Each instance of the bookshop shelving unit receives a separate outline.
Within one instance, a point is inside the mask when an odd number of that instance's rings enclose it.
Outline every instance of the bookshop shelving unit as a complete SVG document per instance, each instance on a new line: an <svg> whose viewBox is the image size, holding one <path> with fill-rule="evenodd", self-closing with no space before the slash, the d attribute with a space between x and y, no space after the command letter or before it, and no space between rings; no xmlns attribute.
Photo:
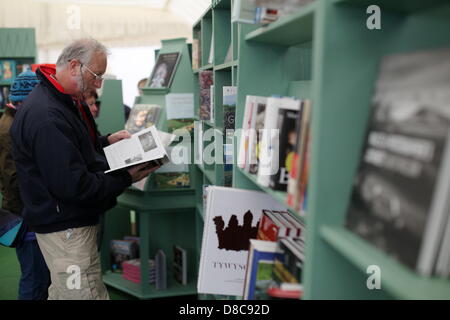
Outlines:
<svg viewBox="0 0 450 320"><path fill-rule="evenodd" d="M221 102L223 85L236 85L238 89L236 112L236 128L242 128L246 95L269 96L273 94L311 99L313 103L311 168L308 189L308 206L306 215L290 210L299 219L305 222L307 231L305 264L303 277L304 299L450 299L450 280L422 277L345 229L344 224L354 177L359 163L371 108L371 100L381 58L386 54L450 46L450 40L444 30L450 30L450 4L444 0L425 1L353 0L317 0L267 26L230 23L229 14L234 2L230 0L215 0L193 27L194 38L201 38L202 63L198 71L194 70L198 111L198 74L199 70L214 70L215 118L213 122L199 121L204 129L213 128L221 134ZM221 185L222 167L199 164L195 167L197 226L202 230L203 205L202 184ZM260 190L270 194L284 204L286 195L258 185L255 177L233 165L233 187ZM366 23L369 16L366 12L368 5L378 5L381 10L381 30L368 30ZM369 265L378 265L381 271L381 290L369 290L366 285L369 275L366 271ZM229 42L232 46L233 60L224 64L223 53ZM212 64L208 64L211 42L214 43ZM209 143L221 144L217 140L204 142L204 153ZM199 231L197 245L200 249L201 235ZM234 149L236 158L238 138Z"/></svg>
<svg viewBox="0 0 450 320"><path fill-rule="evenodd" d="M129 213L131 209L136 213L140 243L141 274L142 278L140 285L124 279L120 275L109 271L109 257L102 255L105 261L104 270L104 282L109 285L142 299L196 294L196 271L198 267L198 254L196 246L197 233L195 215L195 191L193 187L180 189L160 190L153 188L150 178L145 192L131 187L124 192L118 199L118 206L106 214L105 229L105 235L103 241L103 251L108 252L110 239L120 239L124 236L130 234L130 222ZM143 88L143 94L135 102L161 105L161 111L157 126L161 130L167 132L167 126L165 104L165 95L169 93L192 93L194 83L189 50L185 38L162 40L162 47L156 54L179 52L182 54L170 88L161 89ZM153 258L159 248L166 253L167 277L167 290L156 290L154 284L149 284L148 260ZM172 245L179 245L187 251L188 271L188 285L181 285L174 279L172 269L173 254ZM191 166L191 184L195 184L193 166ZM120 114L123 118L123 108Z"/></svg>
<svg viewBox="0 0 450 320"><path fill-rule="evenodd" d="M102 86L102 94L99 98L101 103L99 115L95 122L98 124L98 129L101 134L113 133L123 129L125 124L125 120L123 104L122 87L122 81L115 79L105 79Z"/></svg>
<svg viewBox="0 0 450 320"><path fill-rule="evenodd" d="M35 63L36 55L36 51L35 28L0 28L0 60L14 60L18 64L31 64ZM0 86L10 86L11 82L4 82L0 80ZM4 110L0 109L0 117Z"/></svg>

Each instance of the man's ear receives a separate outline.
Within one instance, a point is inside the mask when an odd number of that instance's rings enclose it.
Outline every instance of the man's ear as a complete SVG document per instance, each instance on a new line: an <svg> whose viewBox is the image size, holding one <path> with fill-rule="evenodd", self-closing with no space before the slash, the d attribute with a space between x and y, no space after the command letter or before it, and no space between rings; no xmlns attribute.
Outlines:
<svg viewBox="0 0 450 320"><path fill-rule="evenodd" d="M71 76L76 76L80 68L80 64L76 59L72 59L69 63L69 72Z"/></svg>

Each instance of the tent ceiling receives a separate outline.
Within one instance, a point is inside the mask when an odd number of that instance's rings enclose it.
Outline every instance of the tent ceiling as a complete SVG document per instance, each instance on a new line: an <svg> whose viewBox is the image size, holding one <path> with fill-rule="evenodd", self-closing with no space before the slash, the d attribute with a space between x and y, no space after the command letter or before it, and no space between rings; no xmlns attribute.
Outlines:
<svg viewBox="0 0 450 320"><path fill-rule="evenodd" d="M49 49L62 47L72 40L81 37L94 37L108 46L137 46L160 45L160 39L183 37L191 38L191 32L192 25L206 9L210 4L211 0L22 0L20 1L0 1L0 27L32 27L36 29L36 39L40 49Z"/></svg>

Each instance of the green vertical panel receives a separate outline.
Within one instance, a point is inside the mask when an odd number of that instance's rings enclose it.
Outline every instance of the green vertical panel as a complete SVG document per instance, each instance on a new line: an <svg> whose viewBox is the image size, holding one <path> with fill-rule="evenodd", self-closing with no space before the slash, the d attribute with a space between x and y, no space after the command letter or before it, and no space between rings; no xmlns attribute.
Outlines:
<svg viewBox="0 0 450 320"><path fill-rule="evenodd" d="M212 14L211 10L209 10L202 19L201 22L201 55L202 53L201 60L202 66L208 65L209 63L208 62L210 54L212 35Z"/></svg>
<svg viewBox="0 0 450 320"><path fill-rule="evenodd" d="M33 59L36 55L36 49L35 28L0 28L0 57L15 58L27 57L28 58L32 57Z"/></svg>
<svg viewBox="0 0 450 320"><path fill-rule="evenodd" d="M230 20L231 18L230 11L223 9L214 9L213 12L213 26L214 48L214 61L215 65L223 64L227 53L228 48L231 43L231 32L230 34L231 26Z"/></svg>
<svg viewBox="0 0 450 320"><path fill-rule="evenodd" d="M100 98L101 104L99 116L96 120L100 133L103 135L116 132L124 129L125 122L124 113L122 93L122 84L121 80L111 79L106 79L103 83L103 87L102 94Z"/></svg>

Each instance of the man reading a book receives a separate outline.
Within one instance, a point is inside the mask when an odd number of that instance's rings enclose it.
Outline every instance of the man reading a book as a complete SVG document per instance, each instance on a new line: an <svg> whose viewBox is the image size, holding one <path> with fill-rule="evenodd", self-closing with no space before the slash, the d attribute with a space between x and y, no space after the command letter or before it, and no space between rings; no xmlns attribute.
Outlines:
<svg viewBox="0 0 450 320"><path fill-rule="evenodd" d="M41 65L36 73L40 81L18 112L10 131L13 144L13 151L21 193L24 205L23 214L25 220L36 233L37 240L51 274L51 285L49 289L49 299L108 299L109 295L102 281L100 262L96 242L99 217L116 204L116 197L134 182L139 181L156 169L144 169L146 163L122 170L118 170L108 174L103 173L109 169L102 147L130 137L129 133L124 130L102 137L96 134L92 116L87 106L81 103L86 93L101 87L104 73L107 66L107 49L94 39L82 39L73 42L63 50L56 63L56 68L49 65Z"/></svg>

